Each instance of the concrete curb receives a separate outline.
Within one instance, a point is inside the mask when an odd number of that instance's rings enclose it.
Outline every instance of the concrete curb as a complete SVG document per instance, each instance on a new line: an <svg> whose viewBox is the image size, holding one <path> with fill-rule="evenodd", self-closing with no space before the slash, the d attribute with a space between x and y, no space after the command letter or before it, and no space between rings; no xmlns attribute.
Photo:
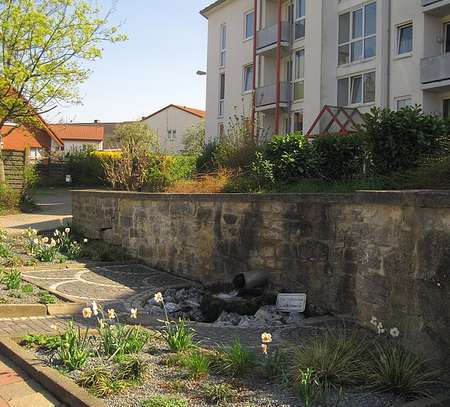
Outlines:
<svg viewBox="0 0 450 407"><path fill-rule="evenodd" d="M90 394L53 368L48 367L42 364L42 362L20 347L15 341L8 337L2 337L0 340L0 352L12 361L16 365L47 390L55 397L68 406L73 407L105 407L104 403Z"/></svg>
<svg viewBox="0 0 450 407"><path fill-rule="evenodd" d="M0 304L0 318L9 318L32 317L43 317L47 316L47 309L46 305L42 304Z"/></svg>

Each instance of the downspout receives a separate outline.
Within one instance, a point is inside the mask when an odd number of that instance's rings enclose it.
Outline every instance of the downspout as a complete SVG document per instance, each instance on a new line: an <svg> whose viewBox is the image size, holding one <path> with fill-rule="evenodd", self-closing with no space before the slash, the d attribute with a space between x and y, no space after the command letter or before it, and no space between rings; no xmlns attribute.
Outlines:
<svg viewBox="0 0 450 407"><path fill-rule="evenodd" d="M387 103L386 107L390 108L391 86L391 45L392 47L391 40L391 20L392 10L391 0L387 0L388 6L388 40L387 67L387 76L386 80L387 84L387 90L386 94L387 98Z"/></svg>
<svg viewBox="0 0 450 407"><path fill-rule="evenodd" d="M254 22L253 45L253 84L252 107L252 124L251 122L253 138L256 138L257 134L256 135L257 130L256 121L256 87L257 65L257 54L256 56L257 48L257 42L258 20L259 22L258 13L258 0L254 0Z"/></svg>
<svg viewBox="0 0 450 407"><path fill-rule="evenodd" d="M281 47L282 25L281 21L282 17L282 0L278 0L278 33L277 38L276 61L276 102L275 125L275 134L278 135L280 128L280 110L281 88L280 80L281 76Z"/></svg>

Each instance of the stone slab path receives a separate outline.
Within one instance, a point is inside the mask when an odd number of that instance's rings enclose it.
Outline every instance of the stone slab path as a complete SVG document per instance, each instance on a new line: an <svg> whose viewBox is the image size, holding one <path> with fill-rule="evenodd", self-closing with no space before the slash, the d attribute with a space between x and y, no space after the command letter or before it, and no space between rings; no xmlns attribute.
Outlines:
<svg viewBox="0 0 450 407"><path fill-rule="evenodd" d="M30 213L22 213L0 216L0 229L4 229L13 234L19 234L28 228L32 228L41 231L48 231L67 224L71 222L72 216L72 199L70 190L64 189L46 189L37 192L35 199L37 207L37 211Z"/></svg>
<svg viewBox="0 0 450 407"><path fill-rule="evenodd" d="M22 272L22 278L32 283L61 295L75 302L84 303L90 303L94 300L101 304L114 305L120 311L128 311L132 308L140 309L144 299L153 295L162 288L173 286L189 286L195 284L188 280L138 264L97 266L82 268L70 268L58 270L53 269L34 271L26 271Z"/></svg>

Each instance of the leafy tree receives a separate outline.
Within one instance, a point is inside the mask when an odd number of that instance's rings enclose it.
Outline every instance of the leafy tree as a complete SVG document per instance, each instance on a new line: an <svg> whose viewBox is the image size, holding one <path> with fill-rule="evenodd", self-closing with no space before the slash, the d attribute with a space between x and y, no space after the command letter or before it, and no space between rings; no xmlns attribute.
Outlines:
<svg viewBox="0 0 450 407"><path fill-rule="evenodd" d="M0 130L7 121L15 123L17 126L42 127L39 115L49 112L61 103L79 103L78 86L88 79L90 72L86 64L102 57L101 43L106 42L115 42L125 40L125 36L119 33L117 27L110 26L108 22L110 11L103 15L101 10L92 6L87 0L0 0ZM3 163L0 159L0 182L4 180Z"/></svg>
<svg viewBox="0 0 450 407"><path fill-rule="evenodd" d="M205 129L205 123L206 122L202 121L193 125L191 128L187 130L184 136L183 142L184 146L184 152L189 155L199 156L205 148L206 136Z"/></svg>

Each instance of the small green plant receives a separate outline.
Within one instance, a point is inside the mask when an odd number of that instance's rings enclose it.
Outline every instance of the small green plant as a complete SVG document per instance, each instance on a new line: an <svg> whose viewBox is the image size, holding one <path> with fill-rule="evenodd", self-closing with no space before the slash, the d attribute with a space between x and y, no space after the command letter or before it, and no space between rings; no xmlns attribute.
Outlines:
<svg viewBox="0 0 450 407"><path fill-rule="evenodd" d="M212 384L205 383L202 389L204 397L207 401L211 403L218 404L230 402L237 398L238 392L230 385L226 383Z"/></svg>
<svg viewBox="0 0 450 407"><path fill-rule="evenodd" d="M353 334L349 334L345 332L332 332L313 339L307 343L303 348L298 351L294 358L293 369L293 376L296 381L301 377L301 372L306 372L308 368L315 372L316 378L322 385L343 386L347 385L351 386L363 384L367 375L367 349L362 339Z"/></svg>
<svg viewBox="0 0 450 407"><path fill-rule="evenodd" d="M14 290L19 289L22 281L21 274L18 270L13 270L9 272L4 272L2 273L1 282L7 286L5 287L9 290Z"/></svg>
<svg viewBox="0 0 450 407"><path fill-rule="evenodd" d="M182 366L186 369L191 378L198 379L203 378L207 376L209 372L210 364L210 360L207 355L199 350L195 350L188 353L182 358Z"/></svg>
<svg viewBox="0 0 450 407"><path fill-rule="evenodd" d="M418 398L422 397L426 398L431 396L431 388L436 385L439 372L429 368L425 361L412 353L397 345L390 343L386 345L378 345L372 354L369 373L369 381L377 390L395 393L410 398Z"/></svg>
<svg viewBox="0 0 450 407"><path fill-rule="evenodd" d="M317 379L313 370L309 368L305 370L300 372L297 381L296 388L303 402L305 407L309 407L313 405L316 400L317 400L321 393L321 388L320 384Z"/></svg>
<svg viewBox="0 0 450 407"><path fill-rule="evenodd" d="M84 371L81 375L77 382L80 386L89 390L96 396L102 398L110 396L119 392L124 389L130 384L125 381L116 378L107 367L101 366Z"/></svg>
<svg viewBox="0 0 450 407"><path fill-rule="evenodd" d="M127 380L135 382L141 383L148 369L148 363L140 357L136 355L128 355L121 358L115 375L118 379L123 380Z"/></svg>
<svg viewBox="0 0 450 407"><path fill-rule="evenodd" d="M28 348L41 348L49 350L56 350L60 345L61 340L59 336L51 336L43 334L28 334L22 339L22 344Z"/></svg>
<svg viewBox="0 0 450 407"><path fill-rule="evenodd" d="M193 346L193 339L195 335L195 331L190 327L189 327L187 322L183 319L179 319L178 322L166 320L165 327L162 332L162 334L172 352L181 352L185 351L189 349Z"/></svg>
<svg viewBox="0 0 450 407"><path fill-rule="evenodd" d="M58 298L54 295L47 292L41 292L39 295L39 303L44 304L54 304L58 302Z"/></svg>
<svg viewBox="0 0 450 407"><path fill-rule="evenodd" d="M58 257L58 248L54 239L49 240L46 236L41 240L36 239L38 243L35 243L34 251L36 259L42 262L54 262Z"/></svg>
<svg viewBox="0 0 450 407"><path fill-rule="evenodd" d="M240 340L237 338L231 346L222 346L219 351L216 357L215 363L219 370L232 376L242 376L254 368L256 364L256 357L255 353L249 350L241 344Z"/></svg>
<svg viewBox="0 0 450 407"><path fill-rule="evenodd" d="M24 293L18 290L11 290L8 292L8 296L12 298L20 299L24 298Z"/></svg>
<svg viewBox="0 0 450 407"><path fill-rule="evenodd" d="M8 300L4 297L0 297L0 304L4 304L8 303Z"/></svg>
<svg viewBox="0 0 450 407"><path fill-rule="evenodd" d="M274 350L266 355L263 366L266 376L271 379L283 385L287 385L289 381L289 375L287 367L289 363L288 355L279 351L280 350Z"/></svg>
<svg viewBox="0 0 450 407"><path fill-rule="evenodd" d="M14 255L14 253L12 249L7 242L0 242L0 258L7 259L9 259L13 257Z"/></svg>
<svg viewBox="0 0 450 407"><path fill-rule="evenodd" d="M59 358L67 369L67 370L71 371L80 369L84 367L89 356L90 352L87 339L88 333L88 328L83 335L80 328L75 328L75 327L72 321L65 332L61 335L59 348L57 353Z"/></svg>
<svg viewBox="0 0 450 407"><path fill-rule="evenodd" d="M134 354L139 353L147 343L150 337L150 333L139 326L128 327L119 323L116 325L112 325L104 323L100 326L99 331L102 347L105 354L114 357L119 357L123 355Z"/></svg>
<svg viewBox="0 0 450 407"><path fill-rule="evenodd" d="M140 407L188 407L188 402L184 399L177 396L165 395L157 395L149 398L141 403Z"/></svg>
<svg viewBox="0 0 450 407"><path fill-rule="evenodd" d="M23 293L29 294L33 293L33 291L34 289L32 284L26 283L28 284L22 284L20 288Z"/></svg>

